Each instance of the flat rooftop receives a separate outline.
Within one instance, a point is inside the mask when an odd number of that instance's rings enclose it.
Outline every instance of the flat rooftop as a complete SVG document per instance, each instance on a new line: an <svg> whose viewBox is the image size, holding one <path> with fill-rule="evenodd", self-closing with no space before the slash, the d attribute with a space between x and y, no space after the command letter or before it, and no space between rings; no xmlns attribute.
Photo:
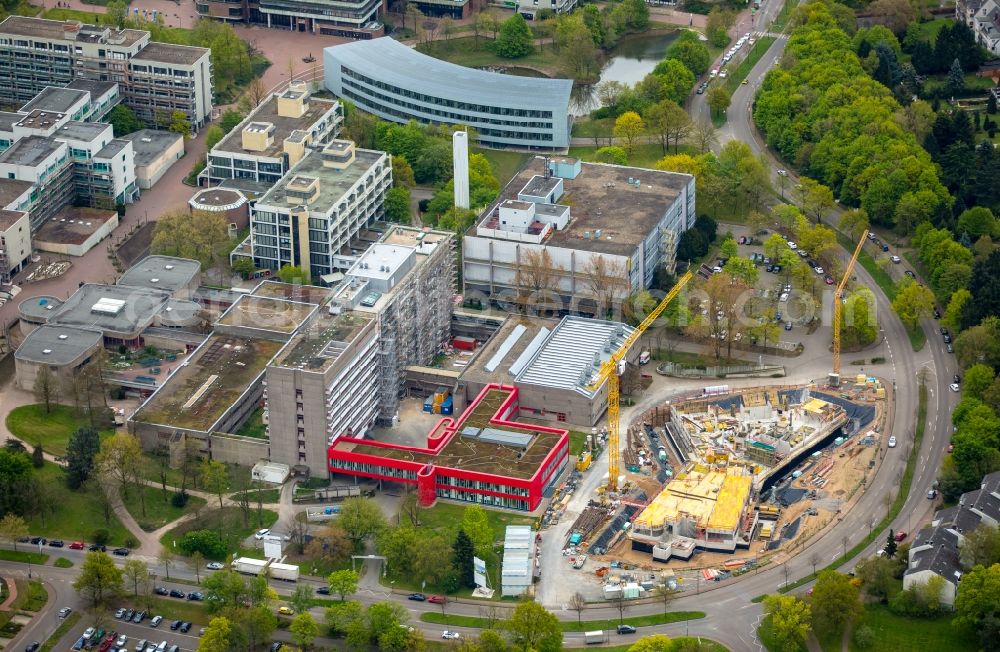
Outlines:
<svg viewBox="0 0 1000 652"><path fill-rule="evenodd" d="M62 300L57 297L46 295L39 295L21 301L18 307L19 313L26 318L38 321L47 321L52 315L56 314L57 310L62 304Z"/></svg>
<svg viewBox="0 0 1000 652"><path fill-rule="evenodd" d="M724 472L694 469L677 474L635 519L636 525L657 530L663 523L675 523L682 519L694 520L696 527L724 531L735 531L739 525L743 509L751 489L752 477L748 475L731 475Z"/></svg>
<svg viewBox="0 0 1000 652"><path fill-rule="evenodd" d="M117 219L117 212L83 207L67 206L54 216L44 222L33 237L34 241L55 244L79 245L84 243L108 222Z"/></svg>
<svg viewBox="0 0 1000 652"><path fill-rule="evenodd" d="M133 58L133 60L143 60L183 65L194 65L203 57L210 54L210 49L201 47L179 45L157 42L149 42Z"/></svg>
<svg viewBox="0 0 1000 652"><path fill-rule="evenodd" d="M0 33L68 41L64 32L64 27L68 24L73 24L74 21L64 21L18 16L9 16L0 25ZM149 32L131 29L117 30L82 23L80 31L80 40L87 41L93 41L107 30L113 35L118 36L123 39L122 46L130 46L149 34Z"/></svg>
<svg viewBox="0 0 1000 652"><path fill-rule="evenodd" d="M511 370L522 357L539 338L546 338L558 326L559 320L553 319L523 317L519 315L511 315L506 318L501 326L486 343L482 345L462 372L461 380L482 383L496 382L502 384L514 384L516 376Z"/></svg>
<svg viewBox="0 0 1000 652"><path fill-rule="evenodd" d="M0 207L5 207L19 198L33 186L32 182L10 179L0 179Z"/></svg>
<svg viewBox="0 0 1000 652"><path fill-rule="evenodd" d="M229 132L226 137L213 148L212 152L223 152L270 157L279 157L283 150L283 141L298 130L308 131L314 124L335 106L335 101L309 98L307 111L300 118L286 117L278 114L277 97L272 95L253 111L246 120ZM251 122L272 124L274 128L272 135L273 141L270 147L261 152L245 150L242 145L242 129Z"/></svg>
<svg viewBox="0 0 1000 652"><path fill-rule="evenodd" d="M39 136L31 135L20 139L0 155L0 163L5 163L30 167L37 166L61 147L66 147L65 143Z"/></svg>
<svg viewBox="0 0 1000 652"><path fill-rule="evenodd" d="M302 303L266 297L243 295L223 316L217 323L226 326L236 326L285 333L294 332L309 316L316 308L316 304Z"/></svg>
<svg viewBox="0 0 1000 652"><path fill-rule="evenodd" d="M434 245L444 242L450 242L454 237L454 233L435 230L428 227L419 228L393 224L385 233L379 241L387 245L402 245L416 248L419 256L422 252L420 245Z"/></svg>
<svg viewBox="0 0 1000 652"><path fill-rule="evenodd" d="M78 103L86 100L88 93L82 90L49 86L44 88L31 100L22 106L20 111L26 113L36 110L61 113L67 113Z"/></svg>
<svg viewBox="0 0 1000 652"><path fill-rule="evenodd" d="M319 179L319 194L309 205L322 211L339 201L385 154L381 152L372 150L356 149L354 161L344 169L337 169L324 166L321 154L312 150L290 170L259 200L257 204L280 206L289 206L287 190L288 182L298 176L313 177Z"/></svg>
<svg viewBox="0 0 1000 652"><path fill-rule="evenodd" d="M248 202L246 196L238 190L215 187L203 189L192 196L188 203L192 209L206 211L224 211L236 209Z"/></svg>
<svg viewBox="0 0 1000 652"><path fill-rule="evenodd" d="M98 330L44 324L37 327L27 336L15 352L15 359L41 364L60 365L70 364L95 347L103 345L103 334Z"/></svg>
<svg viewBox="0 0 1000 652"><path fill-rule="evenodd" d="M333 315L321 310L311 321L307 327L297 334L293 338L274 362L275 366L291 368L305 369L309 371L321 372L330 367L351 344L367 325L373 320L373 316L358 311L347 311Z"/></svg>
<svg viewBox="0 0 1000 652"><path fill-rule="evenodd" d="M248 388L282 346L281 342L262 339L251 339L212 334L201 346L189 361L175 370L164 385L143 405L134 417L136 421L202 431L210 429Z"/></svg>
<svg viewBox="0 0 1000 652"><path fill-rule="evenodd" d="M104 95L113 90L117 86L116 82L92 80L88 79L75 79L67 84L64 88L86 91L90 93L92 101L96 101L99 97Z"/></svg>
<svg viewBox="0 0 1000 652"><path fill-rule="evenodd" d="M168 149L178 141L183 139L182 135L173 132L162 130L143 129L121 137L121 140L132 142L134 154L134 161L136 166L146 166L152 163Z"/></svg>
<svg viewBox="0 0 1000 652"><path fill-rule="evenodd" d="M119 139L112 139L112 140L93 156L96 158L112 159L119 153L129 145L129 140Z"/></svg>
<svg viewBox="0 0 1000 652"><path fill-rule="evenodd" d="M142 259L127 270L117 281L117 285L158 289L172 293L189 286L200 272L200 262L193 260L168 256L153 255Z"/></svg>
<svg viewBox="0 0 1000 652"><path fill-rule="evenodd" d="M526 480L532 478L540 469L541 465L566 432L558 433L535 429L529 425L503 421L496 416L510 396L510 391L488 387L451 426L446 425L450 420L440 422L428 436L428 440L439 435L444 429L447 441L436 454L432 449L396 446L380 446L354 441L339 440L334 446L334 450L345 450L387 458L475 472L487 473ZM512 436L512 440L526 434L527 448L517 444L505 444L494 438L471 437L462 434L468 427L473 430L490 429L491 434Z"/></svg>
<svg viewBox="0 0 1000 652"><path fill-rule="evenodd" d="M580 174L574 179L564 179L564 195L555 203L571 207L571 218L565 229L552 231L544 245L625 256L631 255L661 220L669 207L692 179L690 175L631 167L582 162ZM476 225L470 228L467 235L475 235L478 225L493 228L498 221L499 205L506 201L518 201L519 193L538 175L544 175L544 157L536 157L529 160L505 186L497 200L484 212ZM638 186L628 183L630 178L640 182ZM593 236L599 228L601 232L600 239Z"/></svg>
<svg viewBox="0 0 1000 652"><path fill-rule="evenodd" d="M12 210L0 209L0 231L5 231L18 222L26 213Z"/></svg>
<svg viewBox="0 0 1000 652"><path fill-rule="evenodd" d="M57 309L50 319L54 323L99 329L105 332L122 333L136 336L151 323L156 314L165 306L170 297L168 292L153 289L99 284L84 284Z"/></svg>
<svg viewBox="0 0 1000 652"><path fill-rule="evenodd" d="M267 280L262 282L254 288L251 294L257 297L266 297L322 305L331 295L331 289L317 286L285 283L278 281Z"/></svg>
<svg viewBox="0 0 1000 652"><path fill-rule="evenodd" d="M112 134L114 130L109 130L110 124L108 123L75 121L69 121L57 129L53 136L57 138L64 138L81 141L92 142L106 132Z"/></svg>
<svg viewBox="0 0 1000 652"><path fill-rule="evenodd" d="M0 111L0 131L8 132L9 133L13 131L13 126L21 120L24 116L22 113L2 111Z"/></svg>

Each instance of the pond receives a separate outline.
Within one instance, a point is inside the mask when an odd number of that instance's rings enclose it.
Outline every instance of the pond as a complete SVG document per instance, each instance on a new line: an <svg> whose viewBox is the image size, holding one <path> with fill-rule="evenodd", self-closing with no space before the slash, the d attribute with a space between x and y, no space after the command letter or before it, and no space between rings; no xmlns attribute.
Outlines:
<svg viewBox="0 0 1000 652"><path fill-rule="evenodd" d="M575 84L570 111L576 116L586 115L592 110L597 108L596 89L599 84L606 81L617 81L623 84L634 84L642 80L663 59L668 48L677 37L678 32L674 31L665 34L639 35L625 38L613 51L613 55L605 65L596 84Z"/></svg>

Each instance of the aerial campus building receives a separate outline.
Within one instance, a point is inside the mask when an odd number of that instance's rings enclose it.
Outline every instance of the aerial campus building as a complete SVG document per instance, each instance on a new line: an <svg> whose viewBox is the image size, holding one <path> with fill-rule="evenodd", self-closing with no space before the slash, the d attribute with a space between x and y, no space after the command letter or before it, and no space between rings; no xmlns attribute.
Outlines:
<svg viewBox="0 0 1000 652"><path fill-rule="evenodd" d="M356 39L369 39L381 36L385 33L384 25L378 21L379 15L387 10L385 0L198 0L195 4L199 16L231 22L239 22L279 29ZM453 3L449 0L425 0L429 4L454 4L459 7L469 1L463 0ZM420 1L417 5L423 11L425 3Z"/></svg>
<svg viewBox="0 0 1000 652"><path fill-rule="evenodd" d="M64 86L77 80L118 83L123 101L145 122L152 124L160 121L160 114L181 111L194 130L199 130L211 116L213 105L213 83L209 49L153 42L149 31L83 24L77 21L61 21L10 15L0 25L0 101L11 104L27 102L49 86Z"/></svg>
<svg viewBox="0 0 1000 652"><path fill-rule="evenodd" d="M342 436L329 449L329 470L334 473L415 485L421 505L429 506L441 498L530 512L539 505L545 492L560 476L567 462L569 437L567 430L517 422L519 390L514 387L494 384L486 386L459 417L443 417L428 434L425 448Z"/></svg>
<svg viewBox="0 0 1000 652"><path fill-rule="evenodd" d="M554 310L596 314L595 295L617 290L618 301L635 291L650 287L659 268L674 272L678 237L695 222L695 179L692 175L581 161L568 157L538 157L527 162L464 236L462 264L465 295L479 294L504 307L537 287L553 288L542 296L526 298L536 304L557 303Z"/></svg>
<svg viewBox="0 0 1000 652"><path fill-rule="evenodd" d="M572 80L530 78L495 73L459 66L423 54L391 38L381 38L327 47L323 52L325 87L337 96L351 100L358 108L388 120L403 123L413 120L423 123L465 125L474 129L481 145L499 148L510 147L552 150L564 149L570 145L570 127L569 104Z"/></svg>

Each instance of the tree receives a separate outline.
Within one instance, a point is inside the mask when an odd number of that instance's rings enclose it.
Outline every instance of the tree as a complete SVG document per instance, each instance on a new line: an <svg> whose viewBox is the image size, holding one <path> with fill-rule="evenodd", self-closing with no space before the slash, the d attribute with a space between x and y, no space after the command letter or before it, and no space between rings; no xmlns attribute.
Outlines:
<svg viewBox="0 0 1000 652"><path fill-rule="evenodd" d="M769 595L764 598L764 609L766 617L770 619L772 635L780 650L784 652L790 652L801 649L811 629L811 610L809 605L793 596L783 595Z"/></svg>
<svg viewBox="0 0 1000 652"><path fill-rule="evenodd" d="M354 543L355 549L359 549L364 541L374 536L386 526L385 518L376 502L370 498L349 498L343 502L339 518L339 524L350 540Z"/></svg>
<svg viewBox="0 0 1000 652"><path fill-rule="evenodd" d="M696 151L702 154L710 152L712 146L718 144L718 137L714 126L709 119L702 119L693 125L688 137L688 141L691 147Z"/></svg>
<svg viewBox="0 0 1000 652"><path fill-rule="evenodd" d="M970 397L982 400L985 392L993 383L995 374L992 368L982 363L978 363L966 369L964 383L963 396Z"/></svg>
<svg viewBox="0 0 1000 652"><path fill-rule="evenodd" d="M229 652L232 648L233 629L231 621L227 618L222 616L212 618L198 642L198 652Z"/></svg>
<svg viewBox="0 0 1000 652"><path fill-rule="evenodd" d="M201 583L200 576L200 572L205 560L205 556L201 550L195 550L190 554L191 564L194 568L196 575L196 581L199 585Z"/></svg>
<svg viewBox="0 0 1000 652"><path fill-rule="evenodd" d="M1000 563L990 566L976 566L962 577L955 601L956 623L975 627L991 617L996 618L1000 602Z"/></svg>
<svg viewBox="0 0 1000 652"><path fill-rule="evenodd" d="M997 222L996 218L993 213L988 207L980 206L975 206L964 211L959 215L957 225L957 233L961 234L965 234L974 239L984 235L993 235L998 233Z"/></svg>
<svg viewBox="0 0 1000 652"><path fill-rule="evenodd" d="M686 137L691 130L692 122L686 111L675 102L666 99L648 108L645 113L645 122L650 134L659 140L664 154L665 154L672 138L674 143L674 153L678 150L680 140Z"/></svg>
<svg viewBox="0 0 1000 652"><path fill-rule="evenodd" d="M654 595L661 603L663 607L663 613L666 614L669 605L676 596L676 590L672 588L665 582L655 587Z"/></svg>
<svg viewBox="0 0 1000 652"><path fill-rule="evenodd" d="M201 466L200 474L202 484L206 490L216 494L218 498L220 509L223 509L223 496L229 487L228 473L224 464L216 460L205 460Z"/></svg>
<svg viewBox="0 0 1000 652"><path fill-rule="evenodd" d="M868 6L868 10L876 19L877 23L889 28L895 34L901 36L906 32L907 26L917 18L913 5L906 0L876 0Z"/></svg>
<svg viewBox="0 0 1000 652"><path fill-rule="evenodd" d="M578 591L571 596L569 604L570 609L576 611L578 616L578 624L582 624L582 612L586 607L586 599L584 595Z"/></svg>
<svg viewBox="0 0 1000 652"><path fill-rule="evenodd" d="M162 216L157 220L150 252L163 255L189 258L199 261L204 267L212 267L220 262L230 241L226 219L220 214L197 211L193 213L183 212L171 213Z"/></svg>
<svg viewBox="0 0 1000 652"><path fill-rule="evenodd" d="M22 452L15 452L5 449L0 449L0 513L6 514L8 513L23 514L28 503L28 498L32 482L32 468L28 456Z"/></svg>
<svg viewBox="0 0 1000 652"><path fill-rule="evenodd" d="M280 280L285 283L308 285L310 280L308 272L302 267L289 264L285 264L278 270L277 275Z"/></svg>
<svg viewBox="0 0 1000 652"><path fill-rule="evenodd" d="M555 265L548 250L544 248L538 249L522 248L520 258L515 264L514 284L518 289L517 302L522 313L527 315L530 309L536 313L545 311L558 285L559 276L561 269Z"/></svg>
<svg viewBox="0 0 1000 652"><path fill-rule="evenodd" d="M667 58L656 65L651 73L640 82L640 93L644 93L649 102L658 102L664 99L670 99L679 105L683 104L689 95L695 83L695 75L681 62L675 59Z"/></svg>
<svg viewBox="0 0 1000 652"><path fill-rule="evenodd" d="M870 226L867 214L863 210L857 209L852 209L843 212L838 223L839 229L849 234L854 241L859 240L866 229Z"/></svg>
<svg viewBox="0 0 1000 652"><path fill-rule="evenodd" d="M616 119L613 129L613 134L615 138L624 141L624 147L629 157L633 153L636 142L642 135L645 130L645 124L640 115L632 111L629 111L624 113Z"/></svg>
<svg viewBox="0 0 1000 652"><path fill-rule="evenodd" d="M830 570L826 570L819 573L811 598L812 612L816 625L830 631L841 631L845 625L861 614L863 608L860 602L858 589L851 582L848 576Z"/></svg>
<svg viewBox="0 0 1000 652"><path fill-rule="evenodd" d="M123 494L127 491L127 486L133 479L142 462L142 452L137 438L129 434L121 432L101 441L99 453L95 456L95 464L100 471L117 481Z"/></svg>
<svg viewBox="0 0 1000 652"><path fill-rule="evenodd" d="M39 365L33 386L33 392L35 400L44 405L46 414L51 414L52 403L57 403L59 399L59 385L55 376L48 365Z"/></svg>
<svg viewBox="0 0 1000 652"><path fill-rule="evenodd" d="M191 126L185 113L179 110L175 110L170 113L168 130L181 135L186 138L189 138L191 134Z"/></svg>
<svg viewBox="0 0 1000 652"><path fill-rule="evenodd" d="M615 146L606 146L598 149L595 153L595 160L598 162L619 165L628 165L628 153L623 147Z"/></svg>
<svg viewBox="0 0 1000 652"><path fill-rule="evenodd" d="M887 559L892 559L895 557L898 547L897 543L895 540L893 530L890 528L883 550Z"/></svg>
<svg viewBox="0 0 1000 652"><path fill-rule="evenodd" d="M116 26L119 30L126 27L126 22L128 18L128 8L126 3L121 0L112 0L106 4L106 22Z"/></svg>
<svg viewBox="0 0 1000 652"><path fill-rule="evenodd" d="M670 58L678 60L696 76L700 76L707 71L711 62L711 55L706 45L699 40L696 33L692 31L683 31L667 50L664 58Z"/></svg>
<svg viewBox="0 0 1000 652"><path fill-rule="evenodd" d="M972 297L971 293L965 288L961 288L953 293L947 305L943 316L941 320L941 324L954 331L960 331L962 324L962 317L965 309L965 305Z"/></svg>
<svg viewBox="0 0 1000 652"><path fill-rule="evenodd" d="M602 255L591 257L585 265L583 270L585 279L586 291L595 301L595 316L600 317L610 316L620 309L622 303L631 288L624 262L608 258Z"/></svg>
<svg viewBox="0 0 1000 652"><path fill-rule="evenodd" d="M116 597L123 591L123 572L114 563L110 556L102 552L89 552L85 557L73 586L83 599L88 602L95 609L103 607L108 601Z"/></svg>
<svg viewBox="0 0 1000 652"><path fill-rule="evenodd" d="M533 36L530 28L522 15L516 13L503 22L498 36L494 43L494 50L497 55L504 58L513 59L524 57L533 52Z"/></svg>
<svg viewBox="0 0 1000 652"><path fill-rule="evenodd" d="M470 505L464 509L461 528L466 533L473 544L476 554L484 556L491 550L493 542L493 532L490 526L488 514L484 508L478 505Z"/></svg>
<svg viewBox="0 0 1000 652"><path fill-rule="evenodd" d="M0 540L8 543L12 545L15 551L17 551L17 544L19 539L28 535L29 531L27 524L21 516L13 513L6 513L0 520Z"/></svg>
<svg viewBox="0 0 1000 652"><path fill-rule="evenodd" d="M410 192L408 188L404 186L396 186L389 189L386 194L384 204L386 219L391 222L403 224L408 224L411 222L410 201Z"/></svg>
<svg viewBox="0 0 1000 652"><path fill-rule="evenodd" d="M468 588L472 588L476 586L474 578L473 558L475 554L473 542L464 529L459 529L455 541L452 546L452 565L459 575L461 584Z"/></svg>
<svg viewBox="0 0 1000 652"><path fill-rule="evenodd" d="M918 329L920 320L930 315L934 307L935 299L930 289L914 282L904 285L892 302L893 309L904 324L912 331Z"/></svg>
<svg viewBox="0 0 1000 652"><path fill-rule="evenodd" d="M965 533L960 544L960 558L963 567L969 569L978 566L989 567L1000 562L1000 531L996 526L981 522L973 531Z"/></svg>
<svg viewBox="0 0 1000 652"><path fill-rule="evenodd" d="M289 605L296 614L301 614L306 612L312 606L313 590L311 586L301 584L296 586L292 593L288 596L287 601Z"/></svg>
<svg viewBox="0 0 1000 652"><path fill-rule="evenodd" d="M887 601L893 591L895 580L894 576L895 562L884 557L876 555L859 561L855 568L855 573L861 582L861 586L867 595L880 599L883 603Z"/></svg>
<svg viewBox="0 0 1000 652"><path fill-rule="evenodd" d="M295 644L303 648L308 649L319 633L319 629L317 624L308 612L304 612L296 615L289 626L289 631Z"/></svg>
<svg viewBox="0 0 1000 652"><path fill-rule="evenodd" d="M707 92L707 102L714 116L721 116L731 104L731 96L722 86L714 86Z"/></svg>
<svg viewBox="0 0 1000 652"><path fill-rule="evenodd" d="M133 558L126 560L122 568L122 574L125 580L127 580L130 586L133 590L134 597L138 597L140 588L148 582L150 578L148 566L145 561Z"/></svg>
<svg viewBox="0 0 1000 652"><path fill-rule="evenodd" d="M107 120L112 124L114 136L118 138L145 128L146 126L136 115L131 109L122 104L117 104L108 115Z"/></svg>
<svg viewBox="0 0 1000 652"><path fill-rule="evenodd" d="M45 462L44 455L44 451L40 443L36 443L33 449L32 454L32 465L35 469L39 469L43 467Z"/></svg>
<svg viewBox="0 0 1000 652"><path fill-rule="evenodd" d="M409 188L415 187L416 183L412 167L404 156L393 156L392 160L393 186L403 186Z"/></svg>
<svg viewBox="0 0 1000 652"><path fill-rule="evenodd" d="M358 590L359 575L353 570L344 569L332 572L327 578L328 585L331 591L339 595L341 602L344 602L347 596L352 595Z"/></svg>
<svg viewBox="0 0 1000 652"><path fill-rule="evenodd" d="M688 648L682 646L678 646L679 641L673 641L665 635L661 634L656 634L642 637L628 648L627 652L671 652L685 650Z"/></svg>
<svg viewBox="0 0 1000 652"><path fill-rule="evenodd" d="M813 219L816 223L820 223L827 212L833 208L835 203L832 191L827 186L807 177L800 177L799 182L796 187L800 207L803 213ZM814 251L810 250L815 255L819 255Z"/></svg>
<svg viewBox="0 0 1000 652"><path fill-rule="evenodd" d="M964 71L958 58L955 58L949 70L946 81L946 88L951 95L961 94L965 89L965 82Z"/></svg>
<svg viewBox="0 0 1000 652"><path fill-rule="evenodd" d="M598 48L594 41L592 33L584 21L581 12L573 14L564 14L557 19L554 40L555 45L563 62L564 67L572 78L580 80L591 79L599 72Z"/></svg>
<svg viewBox="0 0 1000 652"><path fill-rule="evenodd" d="M515 649L524 651L551 652L558 652L562 647L562 634L558 619L541 605L533 601L527 601L519 604L513 611L509 619L504 623L503 628L508 634Z"/></svg>
<svg viewBox="0 0 1000 652"><path fill-rule="evenodd" d="M234 109L227 109L220 117L219 125L224 133L228 133L231 131L240 123L245 119L245 115Z"/></svg>
<svg viewBox="0 0 1000 652"><path fill-rule="evenodd" d="M186 532L178 543L180 550L186 554L191 555L198 552L211 559L223 559L226 554L226 546L218 532L206 529L200 529Z"/></svg>
<svg viewBox="0 0 1000 652"><path fill-rule="evenodd" d="M333 565L338 565L347 561L354 549L352 542L341 527L333 525L315 532L311 541L305 547L306 557L313 559L320 560ZM298 535L300 542L307 533L304 529L302 534Z"/></svg>
<svg viewBox="0 0 1000 652"><path fill-rule="evenodd" d="M726 46L729 42L728 30L732 27L736 19L736 14L731 10L722 8L717 6L712 8L706 20L705 33L708 37L710 43L715 47L722 48Z"/></svg>
<svg viewBox="0 0 1000 652"><path fill-rule="evenodd" d="M213 148L225 137L225 134L218 125L211 125L206 131L206 149L210 151Z"/></svg>

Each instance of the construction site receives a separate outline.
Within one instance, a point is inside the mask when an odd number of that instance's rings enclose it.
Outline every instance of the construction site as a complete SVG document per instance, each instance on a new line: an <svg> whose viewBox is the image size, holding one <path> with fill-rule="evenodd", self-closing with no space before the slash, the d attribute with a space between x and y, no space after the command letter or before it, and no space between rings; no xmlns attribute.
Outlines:
<svg viewBox="0 0 1000 652"><path fill-rule="evenodd" d="M749 571L778 550L797 545L831 521L858 490L876 464L885 415L885 390L881 380L861 375L836 389L823 386L786 386L735 391L723 386L705 388L699 395L679 398L648 410L627 427L618 492L602 487L571 525L562 551L571 569L606 598L640 596L654 572L663 572L678 582L710 581ZM578 471L559 487L541 523L544 529L565 519L565 507L585 472Z"/></svg>

